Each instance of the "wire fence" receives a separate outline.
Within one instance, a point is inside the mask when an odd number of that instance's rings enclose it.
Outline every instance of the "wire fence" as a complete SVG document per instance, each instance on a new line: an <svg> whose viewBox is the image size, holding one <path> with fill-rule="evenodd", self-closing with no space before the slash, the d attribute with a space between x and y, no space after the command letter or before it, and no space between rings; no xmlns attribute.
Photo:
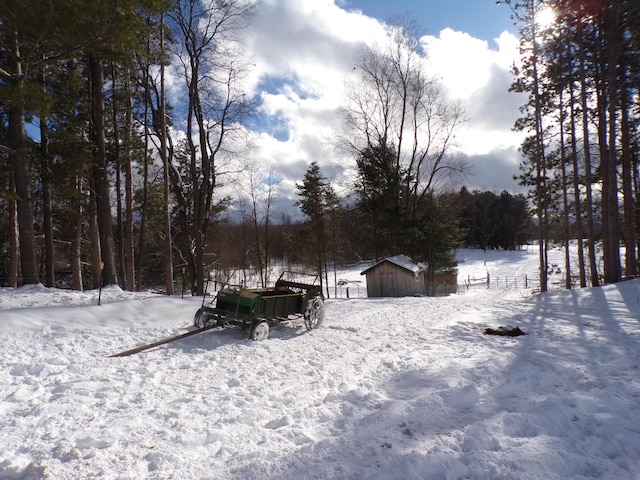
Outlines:
<svg viewBox="0 0 640 480"><path fill-rule="evenodd" d="M356 284L348 284L346 285L340 285L334 286L329 288L329 292L332 298L340 298L344 299L353 298L367 298L367 290L366 285Z"/></svg>
<svg viewBox="0 0 640 480"><path fill-rule="evenodd" d="M527 289L535 289L539 288L539 280L530 278L528 275L514 275L492 276L488 273L486 276L477 278L469 276L458 284L458 293L463 293L467 290L484 288L485 289L502 289L506 290Z"/></svg>
<svg viewBox="0 0 640 480"><path fill-rule="evenodd" d="M469 275L465 277L458 276L457 294L463 294L469 290L490 289L501 289L505 290L528 289L534 291L539 288L539 279L530 277L526 275L508 275L492 276L488 274L482 277L476 277ZM347 299L367 297L367 288L366 281L338 280L337 284L330 281L329 286L325 285L323 291L326 298ZM209 279L206 286L208 295L213 295L222 287L229 284L246 288L260 288L260 282L254 277L241 275L238 271L235 274L222 279L221 275ZM191 295L190 291L185 290L183 283L177 282L176 294ZM549 282L550 287L562 288L561 281L550 277ZM146 290L157 291L164 291L164 286L147 286ZM6 285L8 279L0 275L0 285ZM58 288L69 288L68 285L58 285ZM273 276L271 283L278 277Z"/></svg>

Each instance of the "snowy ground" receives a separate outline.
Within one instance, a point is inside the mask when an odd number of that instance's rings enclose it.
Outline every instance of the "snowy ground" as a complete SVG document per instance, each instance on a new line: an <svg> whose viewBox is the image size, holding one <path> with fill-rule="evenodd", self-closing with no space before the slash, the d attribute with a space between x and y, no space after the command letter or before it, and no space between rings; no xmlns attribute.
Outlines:
<svg viewBox="0 0 640 480"><path fill-rule="evenodd" d="M404 479L639 479L640 471L640 280L605 287L534 295L527 289L471 288L463 294L442 298L354 299L327 300L327 317L321 328L309 332L299 323L278 326L266 341L250 342L241 331L207 332L130 357L108 359L107 355L187 330L202 299L126 293L116 288L105 289L98 307L96 291L82 293L36 287L0 290L0 479ZM461 275L536 270L536 252L462 252ZM484 336L483 327L517 324L528 335L514 338Z"/></svg>

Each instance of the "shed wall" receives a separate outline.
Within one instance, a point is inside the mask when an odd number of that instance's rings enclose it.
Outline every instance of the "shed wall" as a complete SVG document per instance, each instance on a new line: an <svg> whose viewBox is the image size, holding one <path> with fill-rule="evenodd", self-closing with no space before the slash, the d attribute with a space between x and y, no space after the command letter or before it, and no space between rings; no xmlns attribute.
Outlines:
<svg viewBox="0 0 640 480"><path fill-rule="evenodd" d="M388 262L384 262L366 273L367 287L367 295L370 297L395 297L410 296L421 293L422 282L416 281L416 277L412 272Z"/></svg>
<svg viewBox="0 0 640 480"><path fill-rule="evenodd" d="M445 296L450 294L457 293L457 273L452 274L435 274L435 296Z"/></svg>

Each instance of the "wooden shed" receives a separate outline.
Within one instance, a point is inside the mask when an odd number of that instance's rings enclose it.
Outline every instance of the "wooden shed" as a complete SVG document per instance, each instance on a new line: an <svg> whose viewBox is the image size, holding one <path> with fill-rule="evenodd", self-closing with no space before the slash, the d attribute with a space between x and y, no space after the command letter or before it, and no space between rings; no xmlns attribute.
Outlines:
<svg viewBox="0 0 640 480"><path fill-rule="evenodd" d="M424 267L413 263L410 258L404 255L391 256L382 260L361 272L362 275L366 275L368 297L398 297L425 294Z"/></svg>
<svg viewBox="0 0 640 480"><path fill-rule="evenodd" d="M406 255L391 256L382 260L361 272L361 275L366 275L368 297L396 297L422 295L426 295L431 291L434 296L448 295L457 291L457 273L436 274L434 280L435 284L434 288L429 288L426 265L416 264Z"/></svg>

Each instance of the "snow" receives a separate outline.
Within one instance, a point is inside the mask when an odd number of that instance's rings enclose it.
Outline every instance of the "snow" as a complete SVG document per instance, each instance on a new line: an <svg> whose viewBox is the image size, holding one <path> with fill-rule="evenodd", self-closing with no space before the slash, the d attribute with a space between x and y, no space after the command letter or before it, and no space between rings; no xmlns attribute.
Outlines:
<svg viewBox="0 0 640 480"><path fill-rule="evenodd" d="M536 294L531 289L471 288L458 295L440 298L327 299L326 318L319 330L306 331L300 321L276 326L265 341L253 342L238 330L209 331L129 357L111 358L107 355L187 331L202 299L124 292L114 286L99 292L76 292L35 286L0 290L0 473L2 479L337 479L640 479L640 279L603 287ZM533 274L537 265L536 252L486 252L461 251L460 276ZM518 326L528 334L517 338L481 335L483 327ZM360 275L357 268L339 278Z"/></svg>
<svg viewBox="0 0 640 480"><path fill-rule="evenodd" d="M385 262L389 262L394 264L408 271L413 273L417 273L421 270L421 266L414 263L408 256L404 255L395 255L397 256L388 257L380 261L374 265L368 268L361 272L362 276L369 270Z"/></svg>

